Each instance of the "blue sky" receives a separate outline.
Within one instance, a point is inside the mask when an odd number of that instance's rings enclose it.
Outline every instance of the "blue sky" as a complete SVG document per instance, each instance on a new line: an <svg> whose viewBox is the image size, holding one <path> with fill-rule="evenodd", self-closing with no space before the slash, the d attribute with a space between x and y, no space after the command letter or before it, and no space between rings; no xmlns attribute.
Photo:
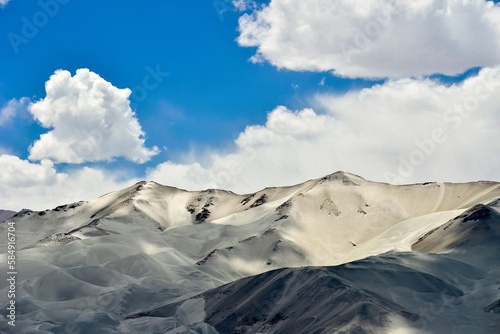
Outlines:
<svg viewBox="0 0 500 334"><path fill-rule="evenodd" d="M169 148L158 159L175 158L177 153L186 151L190 146L225 145L233 139L249 124L265 122L266 113L281 103L296 109L307 106L306 98L309 93L320 90L347 89L353 85L363 85L359 80L344 80L328 75L328 86L323 88L317 85L326 74L320 73L281 71L267 64L258 65L248 62L254 50L239 47L235 40L238 36L237 23L239 15L229 2L214 2L205 0L191 1L186 0L145 2L117 1L80 1L74 0L60 6L59 12L27 44L20 44L16 53L8 39L1 39L1 63L10 65L2 68L0 79L2 104L13 98L27 96L36 99L45 97L44 84L55 70L64 69L73 73L80 68L88 68L120 88L141 86L148 67L157 67L170 75L156 88L149 92L146 99L135 104L135 110L147 135L147 144ZM21 32L24 17L30 18L42 8L36 2L19 0L9 3L1 13L1 35L5 36L10 32ZM3 132L0 140L18 155L27 158L27 148L43 131L28 119L19 127L12 127Z"/></svg>
<svg viewBox="0 0 500 334"><path fill-rule="evenodd" d="M498 17L500 9L490 1L471 0L466 2L416 1L410 5L395 1L387 8L387 2L371 0L364 4L343 5L335 1L314 0L305 5L299 1L242 1L180 0L154 1L10 0L0 11L0 107L0 154L4 155L2 200L6 208L43 207L56 203L89 198L145 178L190 189L218 186L242 192L257 190L260 186L291 184L344 168L378 181L400 183L426 181L465 181L479 179L500 179L495 167L498 161L485 161L485 166L473 167L467 161L467 153L475 159L492 159L490 151L472 150L475 145L491 145L493 129L483 129L477 142L462 142L457 132L446 133L449 140L426 147L418 144L432 141L436 115L453 108L454 88L480 77L483 69L495 70L500 62ZM57 70L66 70L74 77L78 69L87 69L118 89L130 88L129 102L136 115L123 121L140 124L146 142L140 143L137 135L129 141L151 151L139 164L127 151L99 152L93 159L57 158L42 147L30 156L30 147L53 127L42 127L41 114L54 112L48 107L35 114L31 106L48 97L45 84ZM497 114L487 109L495 94L491 93L476 109L487 112L473 120L479 124L498 124ZM154 70L162 72L161 82L148 81L153 87L142 97L145 78ZM25 175L33 178L33 188L14 178L17 169L31 171ZM82 175L90 170L98 174L96 184L90 185ZM71 125L78 129L78 117L86 118L84 108ZM458 166L446 171L450 157ZM378 107L362 102L369 95ZM401 141L415 127L422 130ZM463 156L453 156L459 146L465 151ZM62 116L55 127L67 128ZM66 133L58 139L78 139ZM26 205L16 198L36 193L26 198ZM423 152L425 157L419 160L416 150ZM428 100L439 102L415 106ZM82 183L66 181L79 178Z"/></svg>

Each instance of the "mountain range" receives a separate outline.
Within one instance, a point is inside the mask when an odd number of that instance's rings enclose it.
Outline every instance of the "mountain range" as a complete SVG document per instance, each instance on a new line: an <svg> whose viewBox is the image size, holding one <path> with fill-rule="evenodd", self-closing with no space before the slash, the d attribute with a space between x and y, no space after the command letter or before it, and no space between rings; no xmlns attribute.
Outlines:
<svg viewBox="0 0 500 334"><path fill-rule="evenodd" d="M397 185L369 181L348 172L337 172L330 175L292 186L267 188L255 193L242 195L223 190L188 191L145 181L92 200L73 203L42 211L23 210L0 224L1 234L7 236L8 222L15 223L17 256L16 329L19 333L368 333L500 333L500 184L496 182L436 183ZM4 279L0 283L0 310L7 315L9 283ZM4 237L0 243L1 271L7 272L7 244ZM13 331L4 316L0 321L0 330L9 333Z"/></svg>

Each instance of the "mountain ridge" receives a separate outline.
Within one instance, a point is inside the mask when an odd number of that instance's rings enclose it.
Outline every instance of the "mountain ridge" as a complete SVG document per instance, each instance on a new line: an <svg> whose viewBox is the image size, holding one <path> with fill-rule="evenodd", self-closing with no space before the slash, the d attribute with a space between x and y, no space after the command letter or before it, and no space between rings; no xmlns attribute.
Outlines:
<svg viewBox="0 0 500 334"><path fill-rule="evenodd" d="M283 309L270 317L256 309L254 316L259 319L234 317L229 323L224 320L232 315L221 309L226 284L232 284L231 297L250 304L267 302L263 296L238 295L237 290L249 282L264 284L277 272L297 272L301 279L286 279L287 283L277 289L283 294L292 286L324 296L326 304L342 300L341 294L328 300L329 280L341 286L346 295L356 296L359 307L344 314L337 307L326 308L346 322L342 325L315 317L302 318L306 327L310 325L319 332L338 327L346 331L357 329L370 333L398 325L411 330L421 319L430 322L419 309L437 301L443 291L445 300L464 304L458 310L478 328L467 312L488 324L492 324L500 282L490 275L498 272L496 239L489 238L483 227L495 228L500 204L500 183L486 181L465 183L433 183L398 185L369 181L351 173L337 172L323 177L284 187L268 187L254 193L241 195L218 189L188 191L150 181L143 181L93 200L61 205L51 210L21 212L11 220L16 224L18 255L24 269L18 277L20 302L19 322L27 333L42 324L50 332L61 332L68 323L73 323L83 332L123 333L154 332L157 325L165 332L197 330L206 333L224 333L230 330L284 332L294 327L291 313L310 314L304 309L312 300L293 308L294 300L272 302ZM168 316L152 318L147 314L161 308L172 309ZM420 290L430 282L442 282L428 295ZM481 252L471 251L471 234L477 244L486 243ZM458 331L460 318L444 305ZM384 321L378 324L374 319L377 314L384 314ZM318 291L306 283L318 279ZM319 279L321 270L327 270L328 280ZM6 256L6 245L0 242L1 256ZM416 310L404 299L415 298ZM445 241L447 236L457 242L450 247ZM365 322L357 318L367 309ZM437 321L433 328L451 324ZM419 316L404 317L405 311ZM371 271L373 275L351 275ZM455 289L457 293L452 296L445 294ZM43 319L33 324L32 317ZM60 311L64 309L66 315L61 319ZM465 221L464 232L458 228ZM451 222L458 226L445 228ZM0 283L0 291L8 287ZM98 317L105 313L108 320ZM475 284L482 288L474 291Z"/></svg>

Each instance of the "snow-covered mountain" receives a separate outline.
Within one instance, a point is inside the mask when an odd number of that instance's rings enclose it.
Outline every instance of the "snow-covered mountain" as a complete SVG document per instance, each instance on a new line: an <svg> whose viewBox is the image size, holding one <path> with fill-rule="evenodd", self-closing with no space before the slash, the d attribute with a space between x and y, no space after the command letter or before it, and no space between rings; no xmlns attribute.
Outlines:
<svg viewBox="0 0 500 334"><path fill-rule="evenodd" d="M10 220L16 224L18 257L17 298L17 330L21 333L388 333L497 333L500 329L500 183L478 182L462 184L434 183L398 186L368 181L353 174L339 172L291 187L267 188L253 194L240 195L221 190L190 192L149 182L143 182L88 202L78 202L39 212L23 211ZM4 279L0 284L2 314L6 314L8 286ZM0 247L2 255L1 270L7 272L6 242L2 240ZM0 330L10 331L5 318L0 321ZM1 224L2 233L6 235L7 225Z"/></svg>

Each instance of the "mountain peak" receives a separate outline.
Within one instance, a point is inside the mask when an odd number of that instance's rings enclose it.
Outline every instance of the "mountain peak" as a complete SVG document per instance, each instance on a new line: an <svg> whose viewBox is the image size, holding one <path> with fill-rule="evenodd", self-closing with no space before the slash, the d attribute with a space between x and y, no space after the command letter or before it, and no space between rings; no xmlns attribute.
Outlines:
<svg viewBox="0 0 500 334"><path fill-rule="evenodd" d="M359 185L360 180L361 181L366 181L365 179L357 175L348 172L342 171L338 171L323 177L323 178L320 179L321 184L322 183L326 181L341 181L346 185Z"/></svg>

